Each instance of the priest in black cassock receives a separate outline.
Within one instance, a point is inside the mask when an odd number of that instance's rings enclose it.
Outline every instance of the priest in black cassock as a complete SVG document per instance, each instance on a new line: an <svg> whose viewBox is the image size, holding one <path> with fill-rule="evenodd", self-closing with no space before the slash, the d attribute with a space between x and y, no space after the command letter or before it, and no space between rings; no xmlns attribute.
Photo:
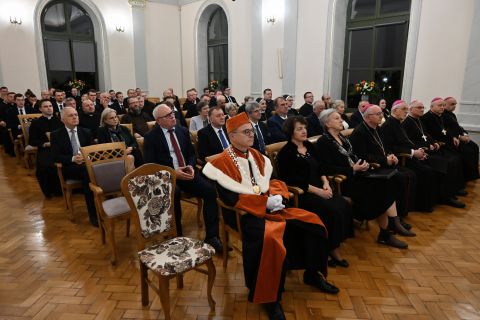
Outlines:
<svg viewBox="0 0 480 320"><path fill-rule="evenodd" d="M384 142L379 133L378 128L383 119L383 113L380 107L376 105L371 104L364 106L363 116L363 120L355 129L350 137L350 140L356 155L361 159L371 163L375 163L379 164L381 168L395 168L399 172L389 179L395 179L395 183L398 187L398 192L396 201L397 211L398 215L402 218L406 216L413 206L414 202L416 185L416 176L414 172L407 168L398 166L398 158L386 147ZM399 218L389 222L390 229L395 227L394 223L399 223ZM400 233L406 236L415 236L415 233L409 231ZM403 227L408 230L412 227L403 221L400 221ZM397 229L402 229L397 226Z"/></svg>
<svg viewBox="0 0 480 320"><path fill-rule="evenodd" d="M440 200L445 203L452 202L448 199L459 201L459 205L464 204L456 199L455 195L465 195L464 186L465 188L465 181L463 171L462 159L456 151L452 151L447 147L443 146L433 139L426 130L421 118L424 113L424 106L422 102L413 99L409 106L409 113L402 125L410 140L417 146L424 148L428 155L428 163L436 170L444 175L440 188Z"/></svg>
<svg viewBox="0 0 480 320"><path fill-rule="evenodd" d="M61 188L56 169L54 166L53 156L50 150L50 142L46 132L52 132L62 127L64 125L61 121L54 113L53 105L49 99L40 100L39 109L42 114L42 116L32 121L29 131L29 143L30 145L38 148L37 154L36 171L36 175L41 189L45 197L49 198L53 195L61 194Z"/></svg>
<svg viewBox="0 0 480 320"><path fill-rule="evenodd" d="M427 132L437 141L444 142L449 149L458 152L463 162L463 171L466 180L478 179L478 149L476 155L472 155L469 147L465 147L465 143L462 144L459 138L459 132L451 127L451 121L444 115L446 103L442 98L437 97L431 100L430 110L421 118L424 124Z"/></svg>
<svg viewBox="0 0 480 320"><path fill-rule="evenodd" d="M467 131L463 127L459 125L457 118L454 112L458 103L454 97L448 97L444 99L446 104L445 109L443 115L446 126L453 134L457 136L459 141L458 148L468 161L464 162L467 176L466 175L467 180L474 180L479 178L479 146L474 142L470 138Z"/></svg>
<svg viewBox="0 0 480 320"><path fill-rule="evenodd" d="M440 200L451 206L463 208L464 204L452 198L440 199L440 188L444 179L444 174L434 169L430 164L428 160L428 153L420 146L415 145L410 139L402 126L402 122L406 119L408 112L408 104L402 100L397 100L392 104L391 111L391 115L381 127L380 131L386 147L397 155L402 153L406 158L405 163L406 167L414 171L417 177L417 190L414 208L418 211L432 212L435 204Z"/></svg>

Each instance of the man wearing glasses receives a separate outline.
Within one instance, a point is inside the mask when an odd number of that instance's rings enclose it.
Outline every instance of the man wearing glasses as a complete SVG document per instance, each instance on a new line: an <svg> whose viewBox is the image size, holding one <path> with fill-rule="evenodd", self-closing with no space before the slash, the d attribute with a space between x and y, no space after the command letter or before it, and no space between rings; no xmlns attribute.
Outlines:
<svg viewBox="0 0 480 320"><path fill-rule="evenodd" d="M188 129L177 124L173 108L166 103L162 103L154 109L153 114L157 125L144 136L144 159L145 163L156 163L161 165L168 166L175 169L177 181L175 195L175 211L177 228L177 232L179 236L183 234L181 220L182 215L180 201L180 192L183 191L203 199L203 215L206 233L205 242L213 246L217 253L221 253L223 248L219 236L219 229L218 214L216 202L216 192L214 186L194 170L196 163L196 157Z"/></svg>
<svg viewBox="0 0 480 320"><path fill-rule="evenodd" d="M289 195L285 184L278 180L271 180L272 166L270 160L251 147L254 140L254 130L246 113L242 113L228 120L226 125L231 145L216 158L204 166L203 173L210 179L216 181L219 195L226 204L248 212L239 219L242 229L243 260L245 283L249 290L248 300L254 303L263 303L270 319L286 319L280 303L284 284L286 269L305 269L303 282L327 293L337 293L338 289L325 280L328 251L326 229L318 216L310 212L296 208L284 208ZM228 224L228 213L223 214Z"/></svg>

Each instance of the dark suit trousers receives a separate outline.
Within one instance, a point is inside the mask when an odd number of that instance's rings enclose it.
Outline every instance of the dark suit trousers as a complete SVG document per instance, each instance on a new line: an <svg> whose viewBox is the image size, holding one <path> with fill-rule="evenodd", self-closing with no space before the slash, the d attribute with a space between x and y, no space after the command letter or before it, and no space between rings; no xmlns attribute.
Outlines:
<svg viewBox="0 0 480 320"><path fill-rule="evenodd" d="M63 166L63 174L65 179L73 179L82 181L83 190L86 202L90 222L94 224L98 222L94 200L93 193L89 187L89 182L90 182L87 170L85 165L72 164L68 166Z"/></svg>
<svg viewBox="0 0 480 320"><path fill-rule="evenodd" d="M219 236L219 229L218 210L216 202L216 192L213 184L208 181L197 172L196 172L193 180L177 180L175 194L175 211L177 232L179 236L183 234L181 222L182 212L181 214L180 193L182 191L203 199L203 215L205 226L206 235L205 239L208 239Z"/></svg>

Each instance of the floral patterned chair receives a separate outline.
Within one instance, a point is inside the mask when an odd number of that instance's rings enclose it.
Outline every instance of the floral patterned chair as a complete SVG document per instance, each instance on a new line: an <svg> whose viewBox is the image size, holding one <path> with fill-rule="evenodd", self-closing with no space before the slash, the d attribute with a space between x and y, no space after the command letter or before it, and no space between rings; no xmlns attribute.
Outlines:
<svg viewBox="0 0 480 320"><path fill-rule="evenodd" d="M183 273L193 269L197 271L208 275L207 297L212 313L215 309L215 302L212 297L212 290L216 274L216 270L212 260L215 253L214 248L200 240L184 237L177 237L173 200L176 181L175 171L171 168L155 164L145 164L128 174L123 178L121 186L123 194L127 200L132 212L132 218L137 232L140 266L142 301L142 305L146 306L149 304L148 285L159 295L166 319L170 320L169 280L175 277L177 278L177 288L183 288ZM158 287L147 277L149 269L160 279ZM199 267L206 264L207 270ZM154 243L148 247L147 243Z"/></svg>

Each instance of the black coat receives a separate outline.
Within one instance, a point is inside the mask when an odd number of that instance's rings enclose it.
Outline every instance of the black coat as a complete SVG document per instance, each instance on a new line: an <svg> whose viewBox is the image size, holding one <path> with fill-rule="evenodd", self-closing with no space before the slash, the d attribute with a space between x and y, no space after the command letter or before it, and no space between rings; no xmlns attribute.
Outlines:
<svg viewBox="0 0 480 320"><path fill-rule="evenodd" d="M188 100L184 103L183 107L184 108L182 109L187 111L185 118L190 118L199 114L197 110L197 104L201 101L197 98L196 102L194 103Z"/></svg>
<svg viewBox="0 0 480 320"><path fill-rule="evenodd" d="M397 154L402 153L411 154L412 149L419 149L415 145L409 138L402 125L400 121L392 116L386 120L386 121L380 128L380 133L387 149L391 150L393 153Z"/></svg>
<svg viewBox="0 0 480 320"><path fill-rule="evenodd" d="M100 123L101 114L95 112L87 114L86 115L83 111L79 112L79 126L89 129L92 135L93 139L97 139L97 134Z"/></svg>
<svg viewBox="0 0 480 320"><path fill-rule="evenodd" d="M120 136L123 142L125 142L126 148L131 147L134 149L138 149L138 145L135 138L133 137L128 128L122 125L119 125L120 132ZM100 144L105 143L109 143L113 142L111 136L107 127L103 126L98 128L97 137L99 145Z"/></svg>
<svg viewBox="0 0 480 320"><path fill-rule="evenodd" d="M53 154L54 161L62 163L65 166L69 166L74 164L72 161L73 154L71 142L69 133L67 131L66 127L62 127L52 132L50 136L51 144L51 151ZM91 145L93 141L91 133L89 129L77 126L77 134L79 142L81 147Z"/></svg>
<svg viewBox="0 0 480 320"><path fill-rule="evenodd" d="M264 144L267 145L271 143L271 136L267 126L264 122L260 121L258 123L258 127L259 127L264 140ZM254 141L252 147L253 148L259 151L260 151L259 141L256 132L254 136Z"/></svg>
<svg viewBox="0 0 480 320"><path fill-rule="evenodd" d="M361 159L365 160L370 163L377 163L384 167L388 166L386 155L392 153L386 149L385 144L380 135L377 129L373 129L366 124L363 120L362 123L356 127L351 136L350 135L350 140L356 155ZM375 136L377 138L380 137L380 141L383 145L385 154L380 146L373 137Z"/></svg>
<svg viewBox="0 0 480 320"><path fill-rule="evenodd" d="M360 111L357 110L351 115L350 120L350 128L355 128L360 124L363 122L363 117Z"/></svg>
<svg viewBox="0 0 480 320"><path fill-rule="evenodd" d="M155 163L173 168L173 160L170 154L167 141L161 127L158 124L144 136L144 159L145 163ZM175 133L186 165L190 165L195 168L196 158L193 146L191 142L189 130L184 127L177 125L175 128Z"/></svg>
<svg viewBox="0 0 480 320"><path fill-rule="evenodd" d="M320 135L324 132L317 115L313 112L306 118L307 122L307 133L308 137L310 137Z"/></svg>
<svg viewBox="0 0 480 320"><path fill-rule="evenodd" d="M223 147L213 127L210 124L205 127L201 129L197 132L198 136L198 155L201 160L205 161L205 158L212 155L220 153L223 151ZM229 142L229 140L225 127L222 129L227 142Z"/></svg>
<svg viewBox="0 0 480 320"><path fill-rule="evenodd" d="M448 129L452 134L453 135L458 136L463 135L469 133L462 127L461 127L455 114L456 113L450 112L452 111L445 110L443 114L444 123Z"/></svg>
<svg viewBox="0 0 480 320"><path fill-rule="evenodd" d="M449 129L444 121L443 115L439 116L430 111L422 115L421 119L424 125L426 131L437 141L445 142L451 146L453 145L453 137L456 136L453 131ZM441 131L444 129L446 130L446 135Z"/></svg>
<svg viewBox="0 0 480 320"><path fill-rule="evenodd" d="M271 138L271 143L274 143L288 140L288 139L287 135L283 132L283 125L285 121L285 120L280 117L280 116L276 114L272 116L267 120L268 131L269 130Z"/></svg>
<svg viewBox="0 0 480 320"><path fill-rule="evenodd" d="M6 122L7 128L8 128L12 129L12 133L14 137L21 133L21 129L17 127L21 124L20 123L18 117L19 113L18 109L14 104L7 109L6 118ZM36 113L32 106L25 106L24 109L26 114L32 114Z"/></svg>
<svg viewBox="0 0 480 320"><path fill-rule="evenodd" d="M313 105L306 103L305 104L301 106L299 110L299 114L305 117L306 117L310 116L313 112Z"/></svg>
<svg viewBox="0 0 480 320"><path fill-rule="evenodd" d="M29 130L29 145L38 147L42 148L43 144L50 141L49 140L46 134L48 132L52 132L64 126L58 117L54 115L51 119L49 119L43 116L39 118L32 121Z"/></svg>

